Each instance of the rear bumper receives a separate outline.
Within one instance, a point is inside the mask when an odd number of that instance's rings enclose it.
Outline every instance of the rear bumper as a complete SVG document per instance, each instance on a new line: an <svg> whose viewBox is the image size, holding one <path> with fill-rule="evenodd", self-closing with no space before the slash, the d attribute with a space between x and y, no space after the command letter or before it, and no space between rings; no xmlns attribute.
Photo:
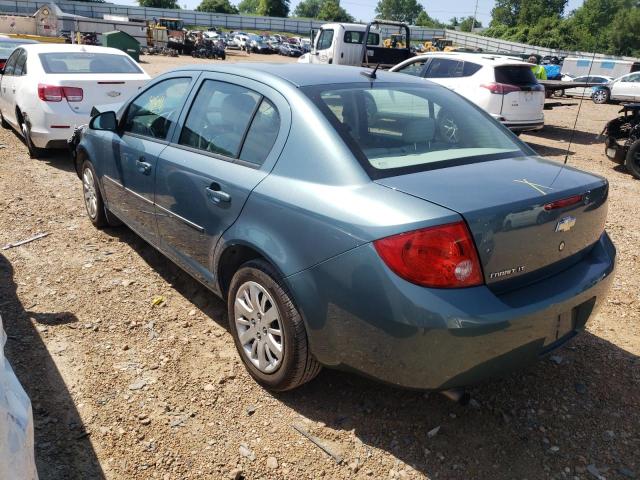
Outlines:
<svg viewBox="0 0 640 480"><path fill-rule="evenodd" d="M82 114L75 114L71 112L66 108L67 112L43 112L36 116L29 114L29 119L31 126L31 139L34 145L39 148L66 148L68 139L72 136L75 128L89 122L91 116Z"/></svg>
<svg viewBox="0 0 640 480"><path fill-rule="evenodd" d="M394 385L422 389L445 389L470 385L530 364L579 333L605 296L612 281L615 263L615 248L605 232L583 260L553 277L502 295L495 294L486 286L452 290L423 288L400 279L383 264L370 244L364 245L308 270L286 278L306 322L311 348L318 361L326 365L352 370Z"/></svg>
<svg viewBox="0 0 640 480"><path fill-rule="evenodd" d="M520 122L508 121L504 120L506 121L502 121L503 125L513 131L516 132L534 131L541 130L544 126L544 120L537 121L533 122Z"/></svg>

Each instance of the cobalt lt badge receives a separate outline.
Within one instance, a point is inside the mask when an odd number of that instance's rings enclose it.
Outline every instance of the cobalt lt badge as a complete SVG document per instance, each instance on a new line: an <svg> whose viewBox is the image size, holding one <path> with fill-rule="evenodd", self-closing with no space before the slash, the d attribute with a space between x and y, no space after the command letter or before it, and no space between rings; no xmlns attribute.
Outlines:
<svg viewBox="0 0 640 480"><path fill-rule="evenodd" d="M566 216L559 220L556 226L555 231L556 232L567 232L574 226L576 222L576 218L572 216Z"/></svg>

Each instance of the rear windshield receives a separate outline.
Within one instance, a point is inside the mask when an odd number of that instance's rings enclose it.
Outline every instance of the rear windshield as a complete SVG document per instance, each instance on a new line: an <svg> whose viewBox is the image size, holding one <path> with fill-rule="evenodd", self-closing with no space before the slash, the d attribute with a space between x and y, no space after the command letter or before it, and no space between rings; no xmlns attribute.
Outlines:
<svg viewBox="0 0 640 480"><path fill-rule="evenodd" d="M105 53L71 52L55 52L53 53L41 53L39 55L44 71L51 74L92 74L107 73L130 74L139 74L143 72L130 57L123 55L117 55Z"/></svg>
<svg viewBox="0 0 640 480"><path fill-rule="evenodd" d="M536 78L529 66L524 65L522 66L501 66L495 68L495 72L496 82L499 83L514 85L529 85L538 83Z"/></svg>
<svg viewBox="0 0 640 480"><path fill-rule="evenodd" d="M380 83L371 85L358 83L346 85L327 85L302 88L330 121L372 177L376 178L453 165L533 154L511 134L484 112L453 92L439 86Z"/></svg>

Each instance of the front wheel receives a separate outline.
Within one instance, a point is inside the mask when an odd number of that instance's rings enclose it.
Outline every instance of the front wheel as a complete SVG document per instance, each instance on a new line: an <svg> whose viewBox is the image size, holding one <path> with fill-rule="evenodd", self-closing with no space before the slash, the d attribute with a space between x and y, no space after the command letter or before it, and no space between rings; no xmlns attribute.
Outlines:
<svg viewBox="0 0 640 480"><path fill-rule="evenodd" d="M627 169L635 178L640 180L640 140L636 140L631 146L626 156L625 162L625 166Z"/></svg>
<svg viewBox="0 0 640 480"><path fill-rule="evenodd" d="M233 336L236 347L245 366L253 378L264 387L273 391L286 391L297 387L311 380L319 373L321 366L311 355L304 323L286 287L273 267L263 260L253 260L242 265L232 279L227 299L230 330Z"/></svg>
<svg viewBox="0 0 640 480"><path fill-rule="evenodd" d="M605 104L609 102L610 98L610 91L607 89L600 89L593 93L592 98L593 102L597 104Z"/></svg>

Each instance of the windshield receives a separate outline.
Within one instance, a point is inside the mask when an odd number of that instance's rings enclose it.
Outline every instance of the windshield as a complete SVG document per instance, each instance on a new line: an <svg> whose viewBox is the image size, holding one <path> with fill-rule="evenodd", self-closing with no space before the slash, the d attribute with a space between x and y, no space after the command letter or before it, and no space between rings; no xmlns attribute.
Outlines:
<svg viewBox="0 0 640 480"><path fill-rule="evenodd" d="M4 41L0 41L0 59L7 59L13 51L17 47L25 44L25 42L15 41L16 42L11 41L7 41L3 40Z"/></svg>
<svg viewBox="0 0 640 480"><path fill-rule="evenodd" d="M303 89L330 121L363 164L366 170L374 177L389 176L415 171L473 162L534 154L484 112L453 92L439 86L380 83L366 84L312 86Z"/></svg>
<svg viewBox="0 0 640 480"><path fill-rule="evenodd" d="M69 52L56 52L54 53L43 53L39 54L42 65L46 73L55 74L89 74L108 73L137 74L144 73L129 56L103 53Z"/></svg>

